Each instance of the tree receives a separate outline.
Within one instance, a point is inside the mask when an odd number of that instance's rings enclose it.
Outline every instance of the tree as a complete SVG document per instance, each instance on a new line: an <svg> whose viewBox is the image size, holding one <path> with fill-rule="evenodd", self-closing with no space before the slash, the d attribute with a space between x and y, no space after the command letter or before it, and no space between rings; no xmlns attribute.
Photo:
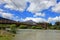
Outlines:
<svg viewBox="0 0 60 40"><path fill-rule="evenodd" d="M0 24L0 29L4 29L5 31L5 28L9 27L10 24Z"/></svg>
<svg viewBox="0 0 60 40"><path fill-rule="evenodd" d="M52 26L51 22L50 24L49 22L47 29L50 29Z"/></svg>
<svg viewBox="0 0 60 40"><path fill-rule="evenodd" d="M55 25L60 25L60 22L56 22Z"/></svg>
<svg viewBox="0 0 60 40"><path fill-rule="evenodd" d="M16 25L15 24L11 24L10 27L12 33L16 33Z"/></svg>
<svg viewBox="0 0 60 40"><path fill-rule="evenodd" d="M58 27L56 26L50 26L50 29L56 29Z"/></svg>

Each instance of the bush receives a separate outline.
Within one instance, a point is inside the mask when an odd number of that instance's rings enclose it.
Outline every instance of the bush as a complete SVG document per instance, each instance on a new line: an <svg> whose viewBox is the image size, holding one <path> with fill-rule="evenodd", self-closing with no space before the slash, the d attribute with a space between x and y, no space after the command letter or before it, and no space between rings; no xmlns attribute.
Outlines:
<svg viewBox="0 0 60 40"><path fill-rule="evenodd" d="M60 31L60 26L56 26L58 31L59 29Z"/></svg>
<svg viewBox="0 0 60 40"><path fill-rule="evenodd" d="M44 29L42 27L38 26L32 26L32 29Z"/></svg>
<svg viewBox="0 0 60 40"><path fill-rule="evenodd" d="M33 26L30 28L35 29L36 29L36 26Z"/></svg>
<svg viewBox="0 0 60 40"><path fill-rule="evenodd" d="M56 29L58 27L54 26L50 26L49 29Z"/></svg>
<svg viewBox="0 0 60 40"><path fill-rule="evenodd" d="M25 25L20 25L19 28L22 29L26 29L29 28Z"/></svg>
<svg viewBox="0 0 60 40"><path fill-rule="evenodd" d="M36 27L36 29L44 29L41 27Z"/></svg>
<svg viewBox="0 0 60 40"><path fill-rule="evenodd" d="M12 33L16 33L16 26L17 25L13 24L9 26L11 27L10 28Z"/></svg>

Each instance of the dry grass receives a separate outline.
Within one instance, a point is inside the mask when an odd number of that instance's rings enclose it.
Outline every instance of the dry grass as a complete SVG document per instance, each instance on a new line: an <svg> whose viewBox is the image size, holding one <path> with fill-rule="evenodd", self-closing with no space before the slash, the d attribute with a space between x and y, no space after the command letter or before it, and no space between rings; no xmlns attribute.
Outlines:
<svg viewBox="0 0 60 40"><path fill-rule="evenodd" d="M3 30L0 30L0 40L12 40L14 35L14 34L8 32Z"/></svg>

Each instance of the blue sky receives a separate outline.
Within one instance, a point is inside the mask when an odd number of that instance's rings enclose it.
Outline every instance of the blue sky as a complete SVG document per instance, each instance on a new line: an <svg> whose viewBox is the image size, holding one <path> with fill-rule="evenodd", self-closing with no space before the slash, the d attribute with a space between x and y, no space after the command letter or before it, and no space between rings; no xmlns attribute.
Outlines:
<svg viewBox="0 0 60 40"><path fill-rule="evenodd" d="M43 1L39 0L32 0L34 1L26 0L28 1L24 0L14 0L16 1L12 0L14 1L9 0L5 0L5 1L0 0L1 1L0 4L0 16L6 18L13 20L19 21L23 21L32 20L36 22L55 22L60 20L60 0L41 0ZM39 1L40 1L40 2L39 3ZM9 4L9 2L10 2L10 3ZM21 3L20 4L20 2L21 2Z"/></svg>

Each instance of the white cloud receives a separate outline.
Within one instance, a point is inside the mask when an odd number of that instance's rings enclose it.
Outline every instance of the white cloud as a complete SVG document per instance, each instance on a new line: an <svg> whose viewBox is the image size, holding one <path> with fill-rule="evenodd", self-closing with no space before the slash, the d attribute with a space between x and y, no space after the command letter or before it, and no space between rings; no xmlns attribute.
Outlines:
<svg viewBox="0 0 60 40"><path fill-rule="evenodd" d="M11 13L6 12L5 13L3 9L0 9L0 15L1 17L13 20L17 21L21 21L21 18L19 16L15 16L15 15Z"/></svg>
<svg viewBox="0 0 60 40"><path fill-rule="evenodd" d="M0 13L1 16L5 18L11 19L13 16L12 14L8 13Z"/></svg>
<svg viewBox="0 0 60 40"><path fill-rule="evenodd" d="M13 20L17 21L21 21L21 18L19 16L15 16L14 15Z"/></svg>
<svg viewBox="0 0 60 40"><path fill-rule="evenodd" d="M5 7L6 8L8 8L16 10L24 11L24 10L26 7L26 0L5 0L3 1L7 3Z"/></svg>
<svg viewBox="0 0 60 40"><path fill-rule="evenodd" d="M43 18L45 15L45 13L35 13L34 17L38 16L42 16Z"/></svg>
<svg viewBox="0 0 60 40"><path fill-rule="evenodd" d="M30 7L29 6L27 10L31 12L35 12L33 13L38 12L44 10L44 9L48 9L50 7L55 5L56 4L56 0L31 0L30 2L30 4L31 2Z"/></svg>
<svg viewBox="0 0 60 40"><path fill-rule="evenodd" d="M11 9L15 8L11 5L6 5L3 7L8 8L13 8Z"/></svg>
<svg viewBox="0 0 60 40"><path fill-rule="evenodd" d="M56 4L52 9L53 13L54 12L60 13L60 2Z"/></svg>
<svg viewBox="0 0 60 40"><path fill-rule="evenodd" d="M28 11L32 12L36 12L37 10L37 4L33 3L32 2L27 10Z"/></svg>
<svg viewBox="0 0 60 40"><path fill-rule="evenodd" d="M4 9L0 9L0 12L4 11L2 10Z"/></svg>
<svg viewBox="0 0 60 40"><path fill-rule="evenodd" d="M10 19L14 17L14 15L13 14L4 12L5 11L1 9L0 12L0 16L4 17L2 18L6 18Z"/></svg>
<svg viewBox="0 0 60 40"><path fill-rule="evenodd" d="M27 10L31 12L35 12L33 13L40 11L45 10L43 9L47 9L51 6L54 6L56 4L56 0L0 0L0 3L7 3L6 6L3 7L8 8L16 10L24 11L24 9L25 9L27 4L25 3L30 2L31 3Z"/></svg>
<svg viewBox="0 0 60 40"><path fill-rule="evenodd" d="M47 20L43 18L39 18L27 17L24 19L22 19L22 21L26 21L31 20L38 23L40 22L41 23L47 22L46 23L56 22L60 22L60 16L57 16L53 18L51 17L50 16Z"/></svg>
<svg viewBox="0 0 60 40"><path fill-rule="evenodd" d="M57 16L53 18L50 17L48 18L48 22L60 22L60 16Z"/></svg>
<svg viewBox="0 0 60 40"><path fill-rule="evenodd" d="M58 4L56 3L57 0L0 0L0 4L6 3L6 5L4 6L5 8L9 8L14 10L20 10L20 11L24 11L25 8L25 9L27 4L25 3L30 2L30 6L27 8L27 11L29 11L35 13L35 15L34 16L43 16L44 17L45 15L44 13L37 13L43 10L48 9L50 7L53 6L52 11L60 13L60 2ZM36 22L52 22L52 21L55 21L56 22L56 21L60 21L60 16L59 17L57 16L57 17L51 18L50 16L47 21L44 18L31 18L31 17L28 17L23 20L32 20ZM5 17L5 18L11 18L14 17L14 15L10 13L5 13L5 12L3 12L3 10L0 10L0 15L2 15L2 17ZM1 12L2 11L2 12ZM38 20L38 21L37 21Z"/></svg>
<svg viewBox="0 0 60 40"><path fill-rule="evenodd" d="M0 0L0 4L6 3L2 0Z"/></svg>
<svg viewBox="0 0 60 40"><path fill-rule="evenodd" d="M40 23L45 22L47 21L43 18L36 18L28 17L22 20L25 21L31 20L38 23L38 22L42 22Z"/></svg>

